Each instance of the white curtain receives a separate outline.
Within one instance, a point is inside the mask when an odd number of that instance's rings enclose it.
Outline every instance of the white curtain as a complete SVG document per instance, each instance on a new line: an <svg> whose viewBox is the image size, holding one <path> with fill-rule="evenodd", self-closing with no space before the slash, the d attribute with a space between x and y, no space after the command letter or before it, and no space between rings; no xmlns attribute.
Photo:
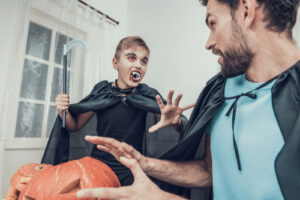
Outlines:
<svg viewBox="0 0 300 200"><path fill-rule="evenodd" d="M4 44L0 48L0 53L5 52L7 63L6 65L1 66L0 83L0 92L3 93L0 99L1 110L0 125L0 200L6 194L9 184L10 177L19 167L27 163L34 162L40 162L46 143L48 135L48 128L49 122L55 114L55 106L51 96L52 92L52 88L51 82L56 82L55 73L61 69L61 64L56 63L55 57L57 52L56 46L59 46L57 39L58 35L63 35L62 38L76 38L86 41L90 51L86 52L83 48L79 47L72 49L71 58L75 65L71 67L71 81L70 83L72 90L77 90L76 94L71 97L71 102L76 102L89 93L95 84L102 80L113 80L117 77L112 67L111 60L114 54L114 50L120 37L120 32L119 27L108 22L99 14L87 7L82 5L75 0L5 0L6 7L0 7L0 12L4 13L7 18L8 23L0 22L7 27L3 27L7 33L1 35L6 36ZM39 89L38 92L33 91L38 94L45 91L40 83L47 79L47 83L45 95L41 98L32 98L25 95L20 95L22 91L22 86L26 77L24 72L25 64L29 59L34 69L48 69L41 72L36 70L29 74L28 79L34 77L34 81L29 81L30 84L25 83ZM49 56L49 58L40 57L39 50L36 46L31 50L28 51L28 44L32 44L44 47L51 46ZM30 29L30 23L42 32L36 34L41 37L33 42L29 42L28 35L28 30L37 30L34 28ZM29 135L23 133L27 131L23 127L29 128L34 127ZM43 39L40 43L40 38L46 39L51 42L46 45ZM24 125L19 129L17 121L21 121ZM27 86L26 91L31 91L31 88ZM9 11L4 9L9 8Z"/></svg>

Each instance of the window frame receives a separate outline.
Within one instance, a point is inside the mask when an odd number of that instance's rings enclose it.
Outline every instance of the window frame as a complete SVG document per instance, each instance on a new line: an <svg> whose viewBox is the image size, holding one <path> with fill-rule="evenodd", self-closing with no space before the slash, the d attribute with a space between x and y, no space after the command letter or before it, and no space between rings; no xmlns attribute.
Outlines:
<svg viewBox="0 0 300 200"><path fill-rule="evenodd" d="M87 34L82 30L77 29L72 26L70 31L70 25L66 24L59 19L51 16L32 7L30 9L28 20L26 20L25 30L22 36L20 48L22 48L22 55L16 55L16 59L18 59L18 67L14 70L17 70L15 77L10 81L15 81L14 92L10 95L12 100L10 112L11 117L8 123L11 124L9 132L6 136L5 149L9 150L26 149L38 149L45 148L48 138L46 137L47 131L47 120L50 106L55 106L55 102L51 102L51 88L53 73L56 68L62 69L62 65L56 64L55 61L55 50L56 34L59 33L71 38L85 40ZM23 98L20 95L22 84L22 79L25 59L49 65L48 66L45 100L38 100ZM43 119L41 137L36 138L32 137L15 137L19 105L20 102L38 103L44 105ZM26 49L29 26L30 22L40 25L51 30L52 31L49 57L48 61L35 57L26 54ZM77 80L84 78L80 74L84 73L84 68L79 69L78 64L84 65L85 59L86 59L81 50L76 50L76 48L72 50L71 62L75 64L68 68L71 78L69 88L70 94L78 97L82 96L83 85L79 84L85 80Z"/></svg>

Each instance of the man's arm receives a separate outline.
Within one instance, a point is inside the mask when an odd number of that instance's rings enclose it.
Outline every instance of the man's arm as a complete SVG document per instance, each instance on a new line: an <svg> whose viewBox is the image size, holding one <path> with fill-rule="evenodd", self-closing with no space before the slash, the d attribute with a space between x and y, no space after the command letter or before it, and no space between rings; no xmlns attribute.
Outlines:
<svg viewBox="0 0 300 200"><path fill-rule="evenodd" d="M131 186L127 186L115 188L90 188L81 190L77 192L77 197L82 198L89 198L91 197L96 198L116 200L122 199L123 200L154 200L152 199L159 200L186 200L185 198L163 191L148 178L138 164L135 159L128 159L124 157L121 157L120 162L130 169L134 177L134 182Z"/></svg>
<svg viewBox="0 0 300 200"><path fill-rule="evenodd" d="M99 149L107 152L111 154L118 160L122 157L133 158L136 160L147 175L152 176L156 178L179 186L188 187L198 187L209 186L212 184L211 171L211 157L210 152L209 137L207 137L206 144L206 154L205 159L201 160L192 161L184 162L176 162L145 157L131 146L123 142L120 142L116 140L111 138L92 136L87 136L86 140L95 144L98 144L97 147Z"/></svg>
<svg viewBox="0 0 300 200"><path fill-rule="evenodd" d="M161 180L171 183L175 185L186 187L202 187L211 186L212 182L211 169L211 160L210 143L210 139L208 135L207 137L206 143L205 147L206 151L205 159L201 160L188 161L180 162L176 162L145 157L146 161L145 160L146 164L142 165L142 167L146 174Z"/></svg>

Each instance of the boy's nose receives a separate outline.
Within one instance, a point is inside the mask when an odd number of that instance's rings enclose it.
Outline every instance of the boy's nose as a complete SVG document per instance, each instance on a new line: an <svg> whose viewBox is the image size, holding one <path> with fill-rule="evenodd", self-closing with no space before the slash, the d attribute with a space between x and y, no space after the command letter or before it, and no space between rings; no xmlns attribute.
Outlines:
<svg viewBox="0 0 300 200"><path fill-rule="evenodd" d="M134 67L138 69L141 69L142 67L141 63L139 62L135 62Z"/></svg>

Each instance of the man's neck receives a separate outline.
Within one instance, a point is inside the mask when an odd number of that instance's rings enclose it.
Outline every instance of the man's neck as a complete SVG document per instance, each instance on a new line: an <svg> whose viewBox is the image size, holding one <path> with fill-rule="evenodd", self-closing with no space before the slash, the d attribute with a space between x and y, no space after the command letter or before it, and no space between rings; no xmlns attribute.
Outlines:
<svg viewBox="0 0 300 200"><path fill-rule="evenodd" d="M277 33L269 33L258 39L262 41L257 47L258 51L255 54L249 68L246 73L246 77L249 81L256 82L265 82L285 71L293 65L300 60L300 51L294 42L290 40L285 36Z"/></svg>

